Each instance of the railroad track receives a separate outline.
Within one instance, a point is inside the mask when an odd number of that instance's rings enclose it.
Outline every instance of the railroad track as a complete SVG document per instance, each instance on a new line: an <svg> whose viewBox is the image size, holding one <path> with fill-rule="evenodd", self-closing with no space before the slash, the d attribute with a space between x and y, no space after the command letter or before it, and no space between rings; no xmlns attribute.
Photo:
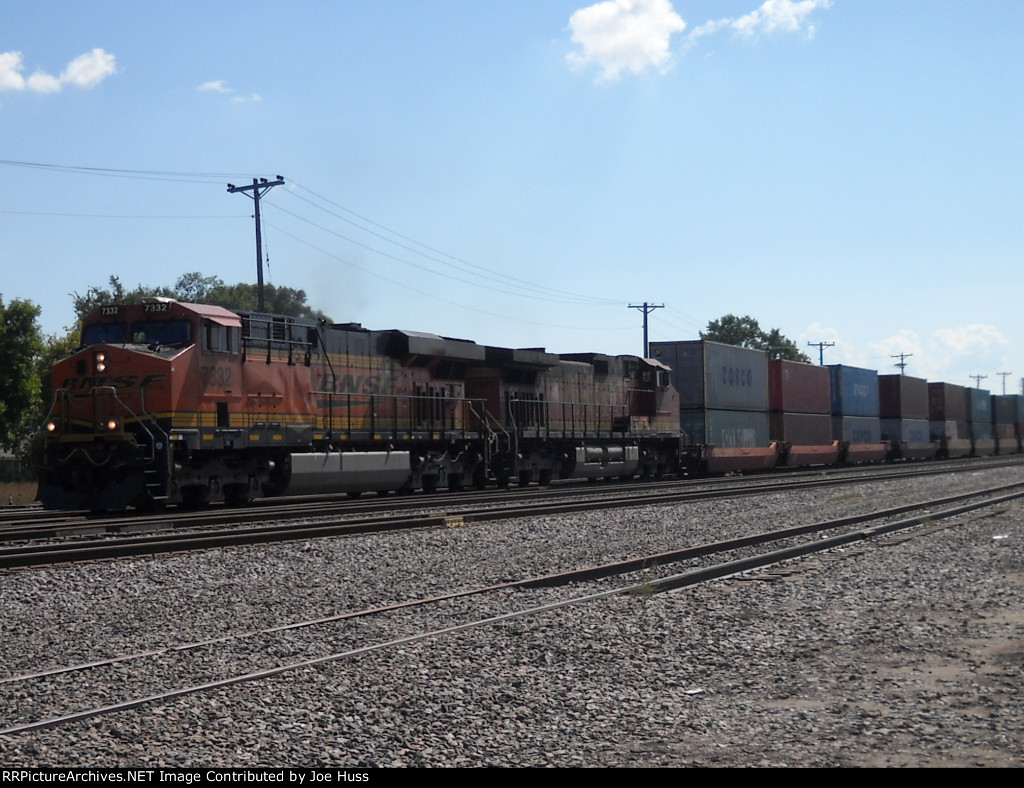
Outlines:
<svg viewBox="0 0 1024 788"><path fill-rule="evenodd" d="M6 569L144 556L260 544L276 543L420 528L456 527L498 520L554 515L589 510L665 505L864 483L950 473L932 465L871 474L829 475L812 474L798 477L718 480L716 484L695 487L691 482L647 486L613 485L595 489L590 485L572 488L549 488L525 497L503 494L451 495L449 506L430 499L430 511L424 511L427 500L396 499L385 510L378 506L362 509L317 501L290 507L284 521L266 523L266 515L239 518L239 510L225 509L213 515L206 513L182 513L158 518L158 526L145 519L126 518L35 529L9 529L2 534L7 543L0 548L0 569ZM990 468L1024 464L1021 459L986 464ZM178 531L191 523L193 528L215 528L209 531L197 530ZM135 535L135 529L158 532Z"/></svg>
<svg viewBox="0 0 1024 788"><path fill-rule="evenodd" d="M178 511L140 516L134 514L103 517L49 517L36 522L0 522L0 569L209 549L224 546L364 533L380 530L447 525L593 509L666 504L699 499L943 475L959 471L1024 466L1024 455L924 465L888 466L852 472L848 469L818 469L774 475L636 483L581 484L575 483L539 488L408 496L389 496L355 501L341 496L330 498L271 498L245 510L219 507L212 511ZM47 551L42 543L55 544Z"/></svg>
<svg viewBox="0 0 1024 788"><path fill-rule="evenodd" d="M372 652L402 649L414 643L533 618L570 605L591 604L615 595L648 596L858 543L868 545L879 537L929 526L983 508L1003 505L1024 495L1024 482L1020 482L839 519L781 529L594 566L570 569L483 587L473 587L301 621L68 666L57 666L0 680L8 698L32 698L32 703L20 704L3 724L0 735L11 736L156 704L359 657ZM344 649L324 653L323 641L333 638L346 644ZM153 684L169 688L153 693ZM243 641L249 647L237 651Z"/></svg>

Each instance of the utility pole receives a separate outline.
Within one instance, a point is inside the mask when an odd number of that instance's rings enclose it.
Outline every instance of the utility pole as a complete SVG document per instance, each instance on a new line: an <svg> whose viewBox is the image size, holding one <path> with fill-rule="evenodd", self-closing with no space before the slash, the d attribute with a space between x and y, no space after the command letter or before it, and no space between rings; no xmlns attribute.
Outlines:
<svg viewBox="0 0 1024 788"><path fill-rule="evenodd" d="M1004 396L1006 393L1006 378L1013 374L1011 372L1001 372L996 374L1002 377L1002 392Z"/></svg>
<svg viewBox="0 0 1024 788"><path fill-rule="evenodd" d="M261 197L274 186L283 185L285 180L279 174L274 182L265 178L253 179L252 185L237 187L233 184L228 184L227 189L229 193L247 193L254 200L255 208L254 214L255 222L258 308L259 312L265 312L262 254L261 223L259 202Z"/></svg>
<svg viewBox="0 0 1024 788"><path fill-rule="evenodd" d="M893 365L901 369L901 375L905 375L906 359L912 357L914 354L895 354L890 356L893 358L899 358L900 362Z"/></svg>
<svg viewBox="0 0 1024 788"><path fill-rule="evenodd" d="M976 381L976 388L980 389L980 382L988 377L987 375L971 375L970 378Z"/></svg>
<svg viewBox="0 0 1024 788"><path fill-rule="evenodd" d="M822 342L814 343L808 342L808 347L817 347L819 350L819 365L824 366L823 357L823 349L835 347L835 342Z"/></svg>
<svg viewBox="0 0 1024 788"><path fill-rule="evenodd" d="M629 305L629 308L636 309L642 311L644 316L643 329L643 358L649 357L648 344L648 315L655 310L664 307L664 305L655 305L645 302L641 305Z"/></svg>

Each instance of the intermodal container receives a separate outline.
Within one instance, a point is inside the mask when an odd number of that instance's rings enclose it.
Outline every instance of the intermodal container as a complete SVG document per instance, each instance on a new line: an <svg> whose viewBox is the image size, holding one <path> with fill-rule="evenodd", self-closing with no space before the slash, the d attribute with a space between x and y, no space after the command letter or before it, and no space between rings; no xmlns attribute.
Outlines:
<svg viewBox="0 0 1024 788"><path fill-rule="evenodd" d="M768 410L767 355L762 351L699 340L650 343L649 350L652 357L670 366L679 396L681 409L734 410L751 412Z"/></svg>
<svg viewBox="0 0 1024 788"><path fill-rule="evenodd" d="M931 442L930 422L926 419L881 419L881 440L895 441L918 444Z"/></svg>
<svg viewBox="0 0 1024 788"><path fill-rule="evenodd" d="M680 411L680 424L691 444L701 444L712 445L719 448L747 448L768 447L769 441L768 412L752 411L685 409Z"/></svg>
<svg viewBox="0 0 1024 788"><path fill-rule="evenodd" d="M881 419L929 420L929 383L923 379L902 375L879 375L878 380L879 387L880 415Z"/></svg>
<svg viewBox="0 0 1024 788"><path fill-rule="evenodd" d="M1016 425L996 422L992 426L994 437L1004 441L1006 440L1015 439L1017 430Z"/></svg>
<svg viewBox="0 0 1024 788"><path fill-rule="evenodd" d="M772 359L768 363L769 411L809 414L830 414L831 402L831 393L829 368L791 361Z"/></svg>
<svg viewBox="0 0 1024 788"><path fill-rule="evenodd" d="M826 446L832 444L831 421L831 416L827 414L815 413L808 414L798 413L770 412L769 417L769 440L804 446Z"/></svg>
<svg viewBox="0 0 1024 788"><path fill-rule="evenodd" d="M989 391L976 388L965 388L968 415L967 420L973 424L979 424L984 423L991 424L992 420L992 397ZM975 435L974 437L987 437L985 436Z"/></svg>
<svg viewBox="0 0 1024 788"><path fill-rule="evenodd" d="M1021 413L1024 408L1024 396L1018 395L994 395L992 399L993 409L993 421L997 424L1012 424L1017 425L1021 423Z"/></svg>
<svg viewBox="0 0 1024 788"><path fill-rule="evenodd" d="M931 440L961 440L970 438L970 428L968 423L964 421L929 421L930 426Z"/></svg>
<svg viewBox="0 0 1024 788"><path fill-rule="evenodd" d="M834 416L842 416L879 417L879 397L878 376L877 371L842 365L829 365L831 388L831 411Z"/></svg>
<svg viewBox="0 0 1024 788"><path fill-rule="evenodd" d="M933 421L949 421L964 422L968 421L965 387L954 384L942 383L929 383L929 419Z"/></svg>
<svg viewBox="0 0 1024 788"><path fill-rule="evenodd" d="M876 417L844 416L832 416L832 439L853 444L869 444L881 442L881 433L880 420Z"/></svg>

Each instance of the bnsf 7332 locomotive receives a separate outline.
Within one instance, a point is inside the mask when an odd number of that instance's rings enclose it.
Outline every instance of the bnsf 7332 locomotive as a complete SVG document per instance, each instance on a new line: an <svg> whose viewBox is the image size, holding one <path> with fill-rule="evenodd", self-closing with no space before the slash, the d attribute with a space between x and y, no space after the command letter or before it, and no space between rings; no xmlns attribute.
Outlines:
<svg viewBox="0 0 1024 788"><path fill-rule="evenodd" d="M414 332L366 330L357 324L334 324L272 315L237 313L218 307L153 298L137 304L103 306L84 321L80 349L54 367L54 400L44 428L47 433L39 496L48 508L113 509L166 503L197 505L210 501L240 503L271 494L458 489L466 485L547 482L554 478L596 478L676 471L680 464L679 400L667 367L652 359L594 354L556 355L538 349L515 350Z"/></svg>

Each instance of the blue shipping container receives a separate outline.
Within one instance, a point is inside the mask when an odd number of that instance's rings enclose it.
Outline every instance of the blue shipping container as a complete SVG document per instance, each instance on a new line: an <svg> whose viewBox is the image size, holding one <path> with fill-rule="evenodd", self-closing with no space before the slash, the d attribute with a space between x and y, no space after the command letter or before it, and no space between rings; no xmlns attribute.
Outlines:
<svg viewBox="0 0 1024 788"><path fill-rule="evenodd" d="M990 391L974 388L968 388L966 391L968 421L976 424L983 423L987 423L991 426L992 418L992 408L991 395ZM976 434L975 437L988 437L986 436L980 436Z"/></svg>
<svg viewBox="0 0 1024 788"><path fill-rule="evenodd" d="M878 418L880 413L878 374L873 370L840 365L830 365L832 415L837 416L857 416Z"/></svg>
<svg viewBox="0 0 1024 788"><path fill-rule="evenodd" d="M853 444L872 444L881 442L881 432L880 419L872 417L844 416L833 416L832 422L833 432L833 439Z"/></svg>
<svg viewBox="0 0 1024 788"><path fill-rule="evenodd" d="M713 445L719 448L750 448L767 447L769 443L769 418L767 412L753 412L718 410L685 409L680 411L680 423L691 444Z"/></svg>
<svg viewBox="0 0 1024 788"><path fill-rule="evenodd" d="M881 434L882 440L896 441L910 443L931 443L930 421L926 420L912 419L881 419Z"/></svg>

